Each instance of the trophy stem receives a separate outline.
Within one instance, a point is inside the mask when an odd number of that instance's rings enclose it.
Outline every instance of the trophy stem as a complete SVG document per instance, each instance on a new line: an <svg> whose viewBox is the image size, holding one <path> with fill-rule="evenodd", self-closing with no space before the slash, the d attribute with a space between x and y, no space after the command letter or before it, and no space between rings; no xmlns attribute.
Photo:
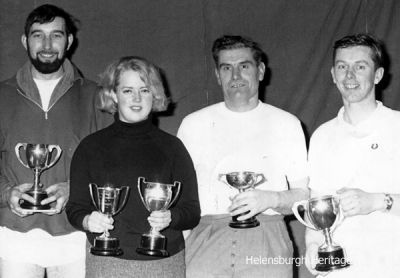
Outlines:
<svg viewBox="0 0 400 278"><path fill-rule="evenodd" d="M34 169L34 182L33 189L34 191L38 191L40 187L40 177L41 171L38 169Z"/></svg>
<svg viewBox="0 0 400 278"><path fill-rule="evenodd" d="M106 238L110 237L110 234L108 230L105 230L100 237L102 238Z"/></svg>
<svg viewBox="0 0 400 278"><path fill-rule="evenodd" d="M325 237L325 242L327 246L327 249L332 249L333 247L333 243L330 231L330 229L328 228L324 229L323 228L323 232Z"/></svg>

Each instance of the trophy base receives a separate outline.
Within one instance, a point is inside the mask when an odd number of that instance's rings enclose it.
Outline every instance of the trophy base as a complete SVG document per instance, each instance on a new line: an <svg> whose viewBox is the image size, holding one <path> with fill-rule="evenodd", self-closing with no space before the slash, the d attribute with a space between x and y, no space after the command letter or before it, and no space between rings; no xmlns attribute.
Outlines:
<svg viewBox="0 0 400 278"><path fill-rule="evenodd" d="M36 200L35 201L34 203L31 203L25 200L24 199L20 205L21 209L25 209L33 211L37 211L50 210L51 208L49 204L43 205L42 206L41 201L47 198L48 198L48 194L46 192L42 191L27 191L29 192L25 192Z"/></svg>
<svg viewBox="0 0 400 278"><path fill-rule="evenodd" d="M136 249L136 252L143 255L151 256L164 257L168 257L169 255L168 251L165 250L166 244L166 239L167 238L158 236L150 235L142 235L141 240L140 247Z"/></svg>
<svg viewBox="0 0 400 278"><path fill-rule="evenodd" d="M123 254L122 250L119 246L119 240L116 238L95 238L94 242L94 246L90 248L90 253L94 255L101 256L118 256Z"/></svg>
<svg viewBox="0 0 400 278"><path fill-rule="evenodd" d="M230 227L233 228L243 229L248 228L252 228L256 227L260 225L260 223L256 218L255 216L252 217L248 219L240 221L236 219L240 216L248 213L242 213L244 214L237 215L232 217L232 221L229 224Z"/></svg>
<svg viewBox="0 0 400 278"><path fill-rule="evenodd" d="M332 251L318 251L318 261L322 263L317 264L315 269L318 271L322 272L326 272L334 270L348 267L350 265L345 259L343 248L338 248Z"/></svg>

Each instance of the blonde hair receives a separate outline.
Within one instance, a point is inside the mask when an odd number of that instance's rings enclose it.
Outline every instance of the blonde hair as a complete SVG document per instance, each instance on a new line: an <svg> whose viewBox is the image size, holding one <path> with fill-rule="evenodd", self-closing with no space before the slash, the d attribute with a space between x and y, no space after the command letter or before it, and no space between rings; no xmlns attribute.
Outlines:
<svg viewBox="0 0 400 278"><path fill-rule="evenodd" d="M152 111L158 112L166 110L169 102L168 98L166 96L159 71L155 65L142 58L133 56L126 56L112 62L100 76L99 86L101 87L100 92L100 109L107 112L114 113L118 111L117 103L115 103L111 95L115 93L119 84L119 80L122 73L127 71L132 70L138 73L140 77L152 93L153 97Z"/></svg>

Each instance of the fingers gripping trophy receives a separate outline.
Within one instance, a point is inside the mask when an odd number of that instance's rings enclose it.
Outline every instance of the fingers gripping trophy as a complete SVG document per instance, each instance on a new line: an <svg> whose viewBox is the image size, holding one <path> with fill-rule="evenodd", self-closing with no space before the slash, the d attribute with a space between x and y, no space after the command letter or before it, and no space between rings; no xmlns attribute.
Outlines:
<svg viewBox="0 0 400 278"><path fill-rule="evenodd" d="M181 184L180 182L176 181L172 184L166 184L155 182L146 182L144 177L138 177L138 191L143 204L150 213L154 211L166 211L175 202L179 195ZM166 249L166 238L159 231L152 227L151 228L150 232L141 236L141 240L140 247L136 249L136 252L140 254L152 256L165 257L169 256L168 252ZM173 196L172 188L175 188L175 196Z"/></svg>
<svg viewBox="0 0 400 278"><path fill-rule="evenodd" d="M20 206L24 209L35 211L51 210L50 204L42 205L41 201L49 197L43 189L43 184L40 183L40 176L43 171L52 167L58 160L61 155L62 150L58 145L44 144L18 143L15 147L15 152L18 159L22 165L29 169L32 169L34 173L34 182L32 187L26 193L32 197L35 201L32 203L23 200ZM20 151L21 146L23 149L26 162L21 158ZM53 150L57 150L53 160L52 159L53 155Z"/></svg>
<svg viewBox="0 0 400 278"><path fill-rule="evenodd" d="M110 218L120 212L124 206L126 202L129 192L129 186L116 187L110 184L100 187L93 183L92 182L89 186L90 194L94 205L98 211L106 215ZM119 246L119 238L110 237L110 234L108 230L105 230L102 235L99 236L94 239L94 243L90 250L92 254L100 256L118 256L123 254L123 250Z"/></svg>
<svg viewBox="0 0 400 278"><path fill-rule="evenodd" d="M262 183L266 181L264 175L248 171L243 171L241 172L233 172L225 174L220 174L218 177L219 180L239 190L239 193L249 190L253 190L257 186ZM235 228L251 228L259 226L260 222L254 216L248 219L240 221L236 219L241 216L245 215L249 212L245 212L238 215L232 217L232 221L229 224L230 227Z"/></svg>
<svg viewBox="0 0 400 278"><path fill-rule="evenodd" d="M347 267L350 265L345 259L345 254L343 248L333 242L331 234L333 230L337 227L342 220L342 216L338 200L334 197L330 195L317 197L297 202L293 205L292 210L297 219L304 225L314 230L322 230L325 237L325 243L318 248L318 262L315 269L318 271L324 272ZM305 210L305 215L311 224L305 222L298 212L299 207L303 207Z"/></svg>

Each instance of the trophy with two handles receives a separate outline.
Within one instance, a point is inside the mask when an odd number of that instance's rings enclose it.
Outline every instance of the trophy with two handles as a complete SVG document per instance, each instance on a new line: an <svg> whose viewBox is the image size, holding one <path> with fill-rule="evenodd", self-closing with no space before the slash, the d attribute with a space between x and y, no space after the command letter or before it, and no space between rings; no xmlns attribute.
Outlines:
<svg viewBox="0 0 400 278"><path fill-rule="evenodd" d="M52 144L21 143L18 143L15 147L15 153L20 163L27 168L32 170L34 174L34 181L32 186L26 193L34 199L33 204L23 199L20 205L23 209L35 212L42 212L51 211L52 209L49 204L42 205L41 201L49 197L45 190L43 190L43 184L40 183L40 176L42 172L56 164L62 153L60 146ZM23 154L21 158L20 148L23 148ZM54 157L53 154L54 150L57 151Z"/></svg>
<svg viewBox="0 0 400 278"><path fill-rule="evenodd" d="M317 271L325 272L348 267L350 264L345 259L345 253L342 247L336 244L332 240L332 233L336 227L340 224L343 219L343 217L338 199L331 195L325 195L323 196L315 197L308 200L304 200L294 203L292 210L297 219L304 225L314 230L322 231L326 241L319 247L316 268ZM305 217L309 223L306 222L301 216L299 212L301 206L305 211Z"/></svg>
<svg viewBox="0 0 400 278"><path fill-rule="evenodd" d="M238 190L240 193L245 191L252 190L257 186L262 183L266 181L265 176L261 173L257 173L249 171L238 171L236 172L232 172L225 174L219 174L218 179L221 181ZM241 216L245 215L249 212L245 212L232 217L232 221L229 223L229 227L242 229L247 228L253 228L259 226L261 222L259 222L254 215L250 218L245 220L238 220L237 218Z"/></svg>
<svg viewBox="0 0 400 278"><path fill-rule="evenodd" d="M118 187L111 184L106 184L103 186L99 186L93 183L89 183L89 190L92 201L96 209L103 214L110 218L114 216L120 212L123 208L126 203L128 196L130 187L124 186ZM90 250L91 253L98 256L118 256L123 254L123 250L119 245L119 239L115 237L111 237L109 231L105 230L102 235L95 237L93 245Z"/></svg>
<svg viewBox="0 0 400 278"><path fill-rule="evenodd" d="M138 191L143 204L150 213L154 211L166 211L177 199L179 195L181 187L181 182L176 181L172 184L168 184L156 182L147 182L144 177L138 177ZM162 235L159 231L151 227L151 230L147 233L142 235L140 245L136 250L136 252L143 255L163 257L168 257L169 253L166 249L166 237Z"/></svg>

